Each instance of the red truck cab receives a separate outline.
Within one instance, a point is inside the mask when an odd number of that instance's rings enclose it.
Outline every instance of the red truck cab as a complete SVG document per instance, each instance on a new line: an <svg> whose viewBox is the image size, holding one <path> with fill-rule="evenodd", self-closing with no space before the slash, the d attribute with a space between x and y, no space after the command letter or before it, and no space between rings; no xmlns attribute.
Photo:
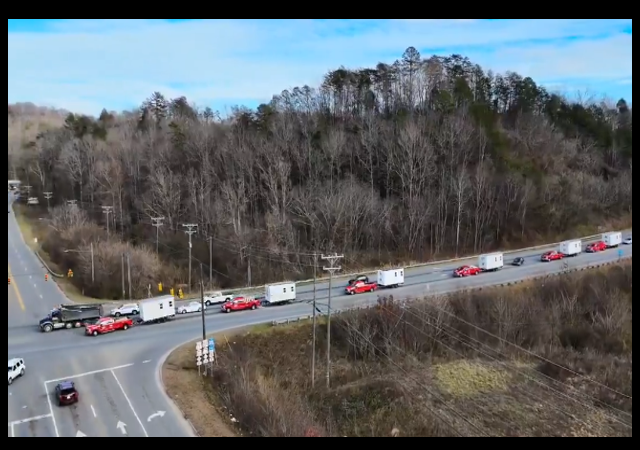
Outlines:
<svg viewBox="0 0 640 450"><path fill-rule="evenodd" d="M470 276L477 275L482 272L482 269L476 266L470 265L466 265L456 268L453 273L454 277L465 277Z"/></svg>
<svg viewBox="0 0 640 450"><path fill-rule="evenodd" d="M541 261L544 262L549 262L563 259L566 256L562 253L557 251L548 251L541 256Z"/></svg>
<svg viewBox="0 0 640 450"><path fill-rule="evenodd" d="M602 241L598 241L587 246L586 251L586 252L591 253L595 253L604 251L608 248L607 247L606 243Z"/></svg>
<svg viewBox="0 0 640 450"><path fill-rule="evenodd" d="M360 280L353 283L346 287L345 293L349 295L353 295L362 293L373 292L377 289L378 286L376 282L368 282Z"/></svg>
<svg viewBox="0 0 640 450"><path fill-rule="evenodd" d="M109 333L120 330L127 330L133 326L133 321L129 318L120 318L116 319L107 317L99 319L95 324L85 326L86 331L86 335L96 336Z"/></svg>
<svg viewBox="0 0 640 450"><path fill-rule="evenodd" d="M261 301L252 298L244 297L236 297L232 300L224 303L221 308L224 313L230 313L235 311L254 310L258 309L261 305Z"/></svg>

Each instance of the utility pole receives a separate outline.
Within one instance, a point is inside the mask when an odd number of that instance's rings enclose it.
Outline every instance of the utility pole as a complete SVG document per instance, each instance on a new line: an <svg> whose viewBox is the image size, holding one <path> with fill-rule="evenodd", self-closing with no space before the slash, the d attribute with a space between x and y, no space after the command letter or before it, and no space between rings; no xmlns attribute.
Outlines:
<svg viewBox="0 0 640 450"><path fill-rule="evenodd" d="M203 270L203 266L201 262L200 267L200 273L201 277L200 288L201 310L202 328L202 339L203 341L207 339L206 329L205 314L204 291Z"/></svg>
<svg viewBox="0 0 640 450"><path fill-rule="evenodd" d="M113 211L113 207L111 206L102 206L103 213L106 215L106 220L107 232L109 236L110 230L110 215Z"/></svg>
<svg viewBox="0 0 640 450"><path fill-rule="evenodd" d="M151 220L152 220L152 224L156 229L156 252L158 255L159 251L159 230L163 225L164 217L152 217Z"/></svg>
<svg viewBox="0 0 640 450"><path fill-rule="evenodd" d="M50 210L50 200L52 199L53 193L50 191L46 192L44 192L44 197L46 198L47 202L47 209Z"/></svg>
<svg viewBox="0 0 640 450"><path fill-rule="evenodd" d="M316 376L316 357L317 335L317 270L318 256L315 252L313 256L314 262L313 267L314 273L313 280L313 328L312 351L311 378L312 388L315 388Z"/></svg>
<svg viewBox="0 0 640 450"><path fill-rule="evenodd" d="M248 247L243 247L241 250L241 259L247 259L247 286L250 287L252 286L252 278L251 265L251 261L248 249Z"/></svg>
<svg viewBox="0 0 640 450"><path fill-rule="evenodd" d="M122 296L123 300L126 300L125 278L125 254L123 253L121 257L121 269L122 275L121 273L122 279Z"/></svg>
<svg viewBox="0 0 640 450"><path fill-rule="evenodd" d="M206 238L209 242L209 288L211 289L213 286L213 280L212 282L213 276L213 271L212 267L213 259L213 237Z"/></svg>
<svg viewBox="0 0 640 450"><path fill-rule="evenodd" d="M188 284L189 292L191 292L191 288L192 266L192 235L196 233L198 225L196 224L185 224L181 225L186 228L185 232L189 237L189 262L188 267L189 265Z"/></svg>
<svg viewBox="0 0 640 450"><path fill-rule="evenodd" d="M95 283L95 266L94 251L94 247L92 242L90 245L91 266L91 277L92 283Z"/></svg>
<svg viewBox="0 0 640 450"><path fill-rule="evenodd" d="M332 281L334 273L342 269L340 266L336 266L336 264L340 259L344 258L344 255L339 255L335 253L332 255L322 256L321 259L329 262L330 265L323 267L323 271L328 271L330 275L329 282L328 307L327 330L327 350L326 355L327 359L326 378L327 388L330 388L331 366L331 323L332 307L331 303L332 295Z"/></svg>
<svg viewBox="0 0 640 450"><path fill-rule="evenodd" d="M131 264L130 253L127 253L127 260L128 282L128 286L129 300L133 300L132 293L131 270Z"/></svg>

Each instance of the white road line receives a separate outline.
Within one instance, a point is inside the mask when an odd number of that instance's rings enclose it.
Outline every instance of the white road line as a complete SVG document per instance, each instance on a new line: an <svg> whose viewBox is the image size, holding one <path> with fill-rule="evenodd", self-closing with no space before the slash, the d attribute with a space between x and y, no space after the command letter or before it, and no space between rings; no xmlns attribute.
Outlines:
<svg viewBox="0 0 640 450"><path fill-rule="evenodd" d="M93 405L90 405L91 410L94 417L95 418L97 418L97 415Z"/></svg>
<svg viewBox="0 0 640 450"><path fill-rule="evenodd" d="M13 426L27 423L44 419L53 417L52 416L52 414L44 414L46 415L42 415L29 418L15 421L11 422L8 422L9 426Z"/></svg>
<svg viewBox="0 0 640 450"><path fill-rule="evenodd" d="M130 367L134 365L133 363L99 370L97 370L83 373L79 374L69 375L69 376L45 381L45 385L57 382L68 380L70 379L83 377L97 374L109 371L113 371L116 370Z"/></svg>
<svg viewBox="0 0 640 450"><path fill-rule="evenodd" d="M57 438L59 438L60 437L57 425L55 418L53 414L53 408L51 400L50 395L47 388L47 383L45 380L44 384L44 388L47 400L48 406L50 410L51 419L52 419L54 427L54 431Z"/></svg>
<svg viewBox="0 0 640 450"><path fill-rule="evenodd" d="M145 436L146 437L150 437L149 436L141 420L137 414L131 402L119 380L113 370L111 370L111 372L116 382L121 390L123 395L129 406L133 414L140 426Z"/></svg>
<svg viewBox="0 0 640 450"><path fill-rule="evenodd" d="M141 363L146 364L147 364L151 362L151 360L146 360Z"/></svg>

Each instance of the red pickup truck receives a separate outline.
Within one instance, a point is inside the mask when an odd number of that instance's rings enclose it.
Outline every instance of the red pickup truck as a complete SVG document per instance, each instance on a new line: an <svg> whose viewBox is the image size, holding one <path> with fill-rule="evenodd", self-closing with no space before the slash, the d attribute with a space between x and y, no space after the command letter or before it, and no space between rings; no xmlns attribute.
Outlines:
<svg viewBox="0 0 640 450"><path fill-rule="evenodd" d="M345 293L349 295L353 295L362 293L373 292L378 288L378 284L376 282L356 281L350 285L345 288Z"/></svg>
<svg viewBox="0 0 640 450"><path fill-rule="evenodd" d="M133 321L129 318L120 318L116 319L112 318L100 318L95 324L89 325L85 327L87 335L96 336L109 333L120 330L127 330L133 326Z"/></svg>
<svg viewBox="0 0 640 450"><path fill-rule="evenodd" d="M258 309L261 305L261 301L252 298L242 297L237 297L232 300L224 303L221 308L224 313L230 313L235 311L254 310Z"/></svg>

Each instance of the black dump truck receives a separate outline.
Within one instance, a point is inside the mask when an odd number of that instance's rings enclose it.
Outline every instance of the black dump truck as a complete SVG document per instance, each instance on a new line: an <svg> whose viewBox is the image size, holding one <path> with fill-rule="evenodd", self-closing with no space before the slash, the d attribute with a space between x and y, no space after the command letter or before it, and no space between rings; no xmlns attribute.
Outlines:
<svg viewBox="0 0 640 450"><path fill-rule="evenodd" d="M102 317L102 309L101 305L91 304L71 304L67 305L60 305L57 309L52 310L50 314L38 323L42 332L50 332L54 330L61 329L81 328L86 324L96 320Z"/></svg>

